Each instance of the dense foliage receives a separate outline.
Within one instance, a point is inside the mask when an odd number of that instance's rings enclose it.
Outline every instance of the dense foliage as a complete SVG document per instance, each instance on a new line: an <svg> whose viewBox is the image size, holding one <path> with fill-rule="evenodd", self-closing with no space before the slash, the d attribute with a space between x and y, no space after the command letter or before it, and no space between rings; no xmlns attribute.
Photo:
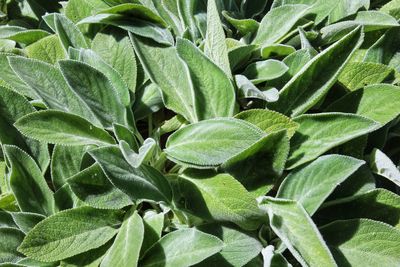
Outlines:
<svg viewBox="0 0 400 267"><path fill-rule="evenodd" d="M400 170L400 86L400 0L368 0L71 0L63 2L40 0L0 0L0 266L76 266L127 267L242 266L389 267L400 266Z"/></svg>

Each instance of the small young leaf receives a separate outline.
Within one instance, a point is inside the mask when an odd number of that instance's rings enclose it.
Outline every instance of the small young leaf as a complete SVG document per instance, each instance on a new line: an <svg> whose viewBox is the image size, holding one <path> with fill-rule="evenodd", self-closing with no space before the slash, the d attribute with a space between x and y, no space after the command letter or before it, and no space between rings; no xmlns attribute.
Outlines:
<svg viewBox="0 0 400 267"><path fill-rule="evenodd" d="M381 176L386 178L394 183L398 186L400 186L400 171L388 156L378 149L374 149L371 154L370 157L370 164L373 171L375 173Z"/></svg>
<svg viewBox="0 0 400 267"><path fill-rule="evenodd" d="M258 84L281 77L284 74L288 71L288 67L280 61L272 59L268 59L270 60L261 61L251 64L247 67L243 73L243 75L250 79L254 84Z"/></svg>

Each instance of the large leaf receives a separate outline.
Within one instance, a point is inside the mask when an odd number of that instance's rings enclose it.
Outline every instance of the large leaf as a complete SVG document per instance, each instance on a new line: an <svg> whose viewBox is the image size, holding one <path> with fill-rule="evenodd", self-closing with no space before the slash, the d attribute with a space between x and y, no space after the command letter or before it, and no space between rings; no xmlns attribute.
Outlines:
<svg viewBox="0 0 400 267"><path fill-rule="evenodd" d="M26 153L17 147L8 145L4 145L3 150L7 158L8 166L11 172L8 178L9 183L15 197L21 210L22 211L39 213L45 215L50 215L54 213L55 204L53 194L48 186L44 177L41 171L32 158Z"/></svg>
<svg viewBox="0 0 400 267"><path fill-rule="evenodd" d="M147 251L144 257L141 261L140 266L147 267L151 266L154 267L161 267L190 266L196 264L220 251L223 247L223 242L216 237L199 231L194 229L182 229L170 233L166 235Z"/></svg>
<svg viewBox="0 0 400 267"><path fill-rule="evenodd" d="M383 223L364 219L353 219L355 220L338 221L321 228L321 232L333 254L339 266L380 266L384 267L395 266L400 262L400 247L396 245L400 242L400 232L396 229Z"/></svg>
<svg viewBox="0 0 400 267"><path fill-rule="evenodd" d="M219 12L215 0L209 0L207 3L207 29L204 47L204 51L207 56L218 66L222 69L229 78L233 78L232 77L228 55L228 49L225 40L225 35L220 18Z"/></svg>
<svg viewBox="0 0 400 267"><path fill-rule="evenodd" d="M113 244L104 257L100 265L102 267L114 266L125 267L135 267L138 265L140 249L144 238L144 227L142 219L138 214L136 210L135 212L128 212L120 229L115 239Z"/></svg>
<svg viewBox="0 0 400 267"><path fill-rule="evenodd" d="M235 91L233 86L227 75L219 67L213 63L198 49L189 41L182 39L178 39L177 46L178 55L183 59L188 66L193 82L193 86L195 90L196 106L196 110L199 120L203 120L220 117L229 117L233 115L235 108ZM207 76L203 74L207 72Z"/></svg>
<svg viewBox="0 0 400 267"><path fill-rule="evenodd" d="M322 99L336 81L342 69L354 53L360 46L363 40L362 28L357 28L350 33L315 57L304 66L284 87L280 92L279 100L275 103L271 104L272 108L278 111L291 116L297 116L302 114L314 106L318 101Z"/></svg>
<svg viewBox="0 0 400 267"><path fill-rule="evenodd" d="M324 207L316 213L316 218L323 223L329 222L340 219L342 220L349 219L366 218L379 221L384 222L400 229L400 196L385 189L378 188L356 196L331 202L330 204Z"/></svg>
<svg viewBox="0 0 400 267"><path fill-rule="evenodd" d="M297 123L282 114L270 110L262 109L254 109L250 110L244 111L234 116L235 118L247 121L255 125L264 131L268 134L273 132L277 132L282 130L286 130L289 137L291 138L295 133L298 127Z"/></svg>
<svg viewBox="0 0 400 267"><path fill-rule="evenodd" d="M130 35L136 52L143 66L153 83L157 84L160 88L162 92L164 102L166 107L185 117L188 121L195 122L198 120L195 108L196 106L192 81L191 81L188 68L179 57L175 48L173 47L164 47L150 40L136 36ZM162 62L168 64L169 68L164 68Z"/></svg>
<svg viewBox="0 0 400 267"><path fill-rule="evenodd" d="M0 243L0 262L5 263L15 263L22 259L23 259L24 256L16 250L22 241L24 237L24 233L17 229L13 228L2 227L1 229L0 227L0 236L1 234Z"/></svg>
<svg viewBox="0 0 400 267"><path fill-rule="evenodd" d="M154 201L162 201L168 203L170 202L172 198L171 188L165 177L157 170L147 165L143 165L138 168L134 168L126 161L118 147L114 146L109 146L96 149L89 152L92 157L97 161L107 176L114 185L129 196L134 201L141 201L145 200Z"/></svg>
<svg viewBox="0 0 400 267"><path fill-rule="evenodd" d="M295 135L293 136L291 144L291 153L289 157L287 168L292 169L302 164L310 161L316 158L330 149L334 147L371 132L380 127L380 125L374 121L357 115L342 113L321 113L319 114L303 115L296 118L295 121L300 125Z"/></svg>
<svg viewBox="0 0 400 267"><path fill-rule="evenodd" d="M343 182L366 162L350 157L339 155L326 155L319 158L305 167L291 172L285 179L279 188L277 195L279 198L295 200L299 202L310 215L312 215L333 191L337 185Z"/></svg>
<svg viewBox="0 0 400 267"><path fill-rule="evenodd" d="M262 20L259 27L258 31L253 43L258 44L263 46L272 44L276 42L279 42L281 38L285 36L296 23L300 19L307 13L309 6L305 5L283 5L283 6L270 10L267 14Z"/></svg>
<svg viewBox="0 0 400 267"><path fill-rule="evenodd" d="M327 108L330 111L350 113L357 114L376 121L384 125L396 118L400 113L400 106L395 104L400 101L400 87L384 84L379 85L372 85L355 91L347 95L335 102Z"/></svg>
<svg viewBox="0 0 400 267"><path fill-rule="evenodd" d="M236 180L231 176L227 174L217 174L212 171L187 171L180 176L179 183L179 196L184 202L184 208L192 213L205 219L226 222L232 222L245 229L255 229L259 225L259 221L261 217L255 198Z"/></svg>
<svg viewBox="0 0 400 267"><path fill-rule="evenodd" d="M114 236L119 231L115 228L121 223L121 211L115 211L98 210L88 207L81 207L60 212L43 220L32 229L25 238L18 250L33 259L46 262L50 262L64 259L98 247L104 244Z"/></svg>
<svg viewBox="0 0 400 267"><path fill-rule="evenodd" d="M29 58L36 59L52 64L54 64L59 60L66 59L66 53L57 35L51 35L40 40L26 47L26 51Z"/></svg>
<svg viewBox="0 0 400 267"><path fill-rule="evenodd" d="M127 114L126 110L112 84L104 74L87 64L72 60L64 60L59 62L62 73L73 91L85 102L100 121L104 127L111 128L113 123L126 124Z"/></svg>
<svg viewBox="0 0 400 267"><path fill-rule="evenodd" d="M86 120L78 116L68 113L52 110L46 110L29 114L19 119L15 124L16 128L24 134L29 137L46 143L66 145L102 145L115 143L114 139L104 130L95 126Z"/></svg>
<svg viewBox="0 0 400 267"><path fill-rule="evenodd" d="M36 60L29 59L21 57L8 57L10 65L16 73L42 100L50 109L54 109L72 113L83 117L94 123L96 125L101 125L93 113L86 104L83 99L78 97L69 87L59 69L49 64Z"/></svg>
<svg viewBox="0 0 400 267"><path fill-rule="evenodd" d="M330 251L329 250L317 228L305 210L299 203L295 201L265 197L261 202L261 207L267 210L269 217L270 226L273 230L284 243L296 259L304 266L337 266Z"/></svg>
<svg viewBox="0 0 400 267"><path fill-rule="evenodd" d="M264 133L258 128L249 123L241 120L229 118L216 119L204 121L184 127L170 136L167 142L165 151L171 159L185 165L200 168L208 168L220 165L233 156L241 152L255 143L263 137Z"/></svg>
<svg viewBox="0 0 400 267"><path fill-rule="evenodd" d="M92 207L100 209L120 209L132 204L132 203L127 195L113 185L108 179L98 164L95 164L90 167L69 178L67 181L71 189L77 197L85 203Z"/></svg>
<svg viewBox="0 0 400 267"><path fill-rule="evenodd" d="M288 155L290 146L286 131L280 131L278 132L274 132L265 136L256 143L238 154L229 159L221 166L224 171L228 172L244 185L249 192L254 192L258 197L266 194L268 190L272 188L274 184L283 173Z"/></svg>
<svg viewBox="0 0 400 267"><path fill-rule="evenodd" d="M29 138L25 138L13 125L17 120L26 115L35 111L34 107L21 95L6 88L0 86L0 143L4 145L8 144L17 146L26 152L35 159L43 172L45 171L49 163L49 152L46 144L42 144L35 140Z"/></svg>

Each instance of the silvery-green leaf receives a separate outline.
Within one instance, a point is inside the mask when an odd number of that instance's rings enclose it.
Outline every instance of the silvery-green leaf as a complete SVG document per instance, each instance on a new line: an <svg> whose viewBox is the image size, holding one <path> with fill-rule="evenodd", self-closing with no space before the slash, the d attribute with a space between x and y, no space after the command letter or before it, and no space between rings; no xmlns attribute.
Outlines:
<svg viewBox="0 0 400 267"><path fill-rule="evenodd" d="M173 133L168 139L165 151L171 160L177 161L182 164L198 168L211 168L221 164L231 157L241 152L255 143L264 136L262 130L251 124L241 120L230 118L222 118L216 119L208 120L189 125Z"/></svg>
<svg viewBox="0 0 400 267"><path fill-rule="evenodd" d="M13 40L13 41L27 45L31 44L45 37L50 35L51 34L47 32L39 29L27 29L22 27L14 26L1 26L0 29L0 39L4 39Z"/></svg>
<svg viewBox="0 0 400 267"><path fill-rule="evenodd" d="M150 138L149 138L145 140L143 144L139 149L138 153L137 153L131 149L128 143L124 141L120 141L119 146L122 153L125 159L133 168L137 168L141 166L142 164L146 163L150 160L157 145L154 139Z"/></svg>
<svg viewBox="0 0 400 267"><path fill-rule="evenodd" d="M59 212L43 220L32 229L24 239L18 250L29 257L40 261L49 262L65 259L92 249L99 247L104 244L114 236L118 231L117 227L121 222L121 211L115 211L99 210L88 207L82 207Z"/></svg>
<svg viewBox="0 0 400 267"><path fill-rule="evenodd" d="M11 212L12 219L13 219L15 223L22 232L26 234L38 223L47 217L41 214L29 212Z"/></svg>
<svg viewBox="0 0 400 267"><path fill-rule="evenodd" d="M154 83L150 83L143 86L136 91L136 99L133 107L134 111L134 117L139 120L144 118L151 114L156 112L160 110L164 105L160 88Z"/></svg>
<svg viewBox="0 0 400 267"><path fill-rule="evenodd" d="M204 49L204 53L219 67L224 71L228 78L232 77L228 55L228 51L225 40L225 35L220 18L219 12L216 4L215 0L209 0L207 3L207 30L205 40Z"/></svg>
<svg viewBox="0 0 400 267"><path fill-rule="evenodd" d="M55 204L54 200L53 193L48 186L42 172L32 158L25 152L16 146L10 145L3 145L3 151L7 159L7 164L10 171L8 179L11 189L17 201L21 211L29 212L33 212L49 216L54 213Z"/></svg>
<svg viewBox="0 0 400 267"><path fill-rule="evenodd" d="M127 111L121 102L118 94L112 84L104 74L96 69L85 63L72 60L59 61L61 71L70 87L86 104L100 121L104 127L111 128L113 123L126 124Z"/></svg>
<svg viewBox="0 0 400 267"><path fill-rule="evenodd" d="M285 179L280 186L277 195L278 198L289 199L294 200L300 203L308 213L309 215L313 215L320 206L333 191L337 185L343 182L366 162L350 157L339 155L325 155L327 156L322 156L305 167L291 172Z"/></svg>
<svg viewBox="0 0 400 267"><path fill-rule="evenodd" d="M2 227L1 229L0 227L0 236L1 234L0 243L0 262L3 263L15 263L22 259L24 255L18 252L17 249L24 237L24 233L17 229L13 228Z"/></svg>
<svg viewBox="0 0 400 267"><path fill-rule="evenodd" d="M323 224L337 220L343 220L360 218L364 218L384 222L400 229L400 196L392 192L382 188L377 188L358 195L328 202L317 212L315 216L317 220Z"/></svg>
<svg viewBox="0 0 400 267"><path fill-rule="evenodd" d="M154 201L158 202L162 201L168 203L171 201L172 197L171 187L165 177L157 170L147 165L143 165L138 168L133 168L125 159L117 146L108 146L89 151L90 154L102 168L105 173L112 183L118 188L130 197L132 201L138 202L143 201Z"/></svg>
<svg viewBox="0 0 400 267"><path fill-rule="evenodd" d="M13 125L17 120L26 115L35 111L34 107L21 95L6 88L0 86L0 143L4 145L15 145L26 152L33 157L43 173L48 166L50 158L47 145L32 139L24 137Z"/></svg>
<svg viewBox="0 0 400 267"><path fill-rule="evenodd" d="M147 251L140 263L140 266L147 267L161 267L190 266L200 262L205 259L219 252L223 247L223 242L216 237L199 231L192 228L187 229L182 229L169 233L162 238Z"/></svg>
<svg viewBox="0 0 400 267"><path fill-rule="evenodd" d="M43 110L45 111L34 112L25 116L20 118L14 125L23 134L33 139L38 140L44 143L79 146L80 145L100 145L114 144L116 142L111 135L103 129L95 126L81 117L68 113L52 110Z"/></svg>
<svg viewBox="0 0 400 267"><path fill-rule="evenodd" d="M400 186L400 171L388 156L378 149L374 149L371 154L370 157L370 164L373 171L375 173L381 176L386 178L394 183L398 186Z"/></svg>
<svg viewBox="0 0 400 267"><path fill-rule="evenodd" d="M189 170L180 175L179 182L179 196L184 202L184 209L189 211L205 220L223 222L232 222L244 229L253 230L259 226L260 222L261 214L258 209L255 197L246 190L238 181L228 174L217 174L212 171ZM197 200L202 198L202 202Z"/></svg>
<svg viewBox="0 0 400 267"><path fill-rule="evenodd" d="M204 54L191 43L191 42L184 39L177 39L177 50L178 54L185 62L188 66L193 83L197 115L199 120L203 120L221 117L229 117L233 115L235 107L235 90L228 76ZM204 75L205 71L209 74Z"/></svg>
<svg viewBox="0 0 400 267"><path fill-rule="evenodd" d="M57 35L51 35L44 38L26 47L25 50L29 58L36 59L46 62L50 64L55 64L59 60L66 59L66 53Z"/></svg>
<svg viewBox="0 0 400 267"><path fill-rule="evenodd" d="M377 85L373 85L359 89L346 95L330 105L327 109L329 111L352 113L357 114L376 121L383 125L388 123L397 117L400 113L400 108L397 104L400 100L400 87L394 86L387 84L381 84Z"/></svg>
<svg viewBox="0 0 400 267"><path fill-rule="evenodd" d="M290 148L289 139L285 130L277 132L272 132L261 139L253 145L236 155L232 157L222 164L221 168L228 173L229 173L244 185L246 189L257 196L265 195L273 186L274 184L283 173Z"/></svg>
<svg viewBox="0 0 400 267"><path fill-rule="evenodd" d="M266 247L262 250L262 252L264 263L263 267L292 267L292 265L287 262L287 261L280 253L274 252L274 246L270 245Z"/></svg>
<svg viewBox="0 0 400 267"><path fill-rule="evenodd" d="M273 132L277 132L282 130L286 130L289 138L291 138L295 133L299 126L298 124L288 117L284 116L284 115L274 111L263 109L254 109L250 110L244 111L234 116L238 119L244 120L253 124L268 134Z"/></svg>
<svg viewBox="0 0 400 267"><path fill-rule="evenodd" d="M287 56L297 51L296 50L294 47L288 45L280 44L272 44L270 45L269 45L262 47L260 53L262 58L266 59L273 55L274 56Z"/></svg>
<svg viewBox="0 0 400 267"><path fill-rule="evenodd" d="M269 216L269 220L271 228L287 247L296 259L300 262L302 266L337 266L329 249L317 228L310 217L301 205L296 201L281 199L276 199L269 197L264 197L260 202L260 206L266 210Z"/></svg>
<svg viewBox="0 0 400 267"><path fill-rule="evenodd" d="M253 43L258 44L264 46L272 44L279 41L283 37L285 36L296 23L300 19L308 12L309 6L307 5L283 5L283 6L270 10L267 14L262 20L259 27L258 31Z"/></svg>
<svg viewBox="0 0 400 267"><path fill-rule="evenodd" d="M259 27L259 23L256 20L252 19L240 19L234 18L231 14L226 11L223 11L222 14L227 21L238 30L239 33L244 36L249 33L256 33Z"/></svg>
<svg viewBox="0 0 400 267"><path fill-rule="evenodd" d="M142 219L136 211L129 211L126 215L124 220L112 245L105 255L99 267L117 266L122 267L134 267L138 266L139 256L140 251L141 247L144 237L144 227Z"/></svg>
<svg viewBox="0 0 400 267"><path fill-rule="evenodd" d="M144 254L147 250L161 238L162 232L164 228L165 214L163 213L157 213L154 211L150 210L145 213L143 217L144 231L145 238L143 240L140 255Z"/></svg>
<svg viewBox="0 0 400 267"><path fill-rule="evenodd" d="M279 91L275 88L271 88L264 91L262 91L255 86L246 76L240 75L236 75L235 78L236 84L238 88L239 92L239 97L242 98L252 98L259 99L263 100L267 102L274 102L278 100L279 96Z"/></svg>
<svg viewBox="0 0 400 267"><path fill-rule="evenodd" d="M380 222L364 219L355 219L353 220L337 221L325 226L321 228L321 232L337 262L339 266L380 266L385 267L396 266L400 261L400 247L396 245L400 242L400 232L396 229L386 224Z"/></svg>
<svg viewBox="0 0 400 267"><path fill-rule="evenodd" d="M341 71L355 51L361 44L363 40L363 35L361 28L357 28L337 42L309 61L282 89L278 101L270 105L272 109L293 117L303 114L315 105L319 100L323 98L336 81Z"/></svg>
<svg viewBox="0 0 400 267"><path fill-rule="evenodd" d="M332 148L368 133L372 132L381 127L381 125L374 121L358 115L343 113L320 113L318 114L302 115L293 120L300 125L296 133L291 140L291 152L288 161L287 169L292 169L300 165L310 161L316 158Z"/></svg>
<svg viewBox="0 0 400 267"><path fill-rule="evenodd" d="M268 59L270 60L260 61L256 62L249 65L242 74L248 78L252 83L257 84L272 80L280 77L288 71L288 67L282 62L274 59Z"/></svg>
<svg viewBox="0 0 400 267"><path fill-rule="evenodd" d="M97 163L69 178L67 181L71 189L78 198L89 206L100 209L120 209L133 204L127 195L113 185L108 179L101 168Z"/></svg>
<svg viewBox="0 0 400 267"><path fill-rule="evenodd" d="M161 90L164 102L166 107L185 117L188 121L195 122L198 120L195 108L196 107L193 84L190 78L189 70L182 60L180 59L176 50L174 47L163 47L156 43L137 36L130 35L136 52L143 66L153 83L159 86ZM160 64L160 62L168 62L168 68L164 68Z"/></svg>

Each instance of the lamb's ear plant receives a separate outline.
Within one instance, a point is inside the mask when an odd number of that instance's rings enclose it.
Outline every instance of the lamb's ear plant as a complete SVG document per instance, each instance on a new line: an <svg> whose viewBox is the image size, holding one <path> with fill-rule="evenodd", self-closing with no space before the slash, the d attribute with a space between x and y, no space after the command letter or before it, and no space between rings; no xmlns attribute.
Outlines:
<svg viewBox="0 0 400 267"><path fill-rule="evenodd" d="M84 0L54 1L30 0L0 0L0 266L175 267L198 266L238 267L337 266L341 267L400 266L400 23L400 1L396 0L160 0Z"/></svg>

